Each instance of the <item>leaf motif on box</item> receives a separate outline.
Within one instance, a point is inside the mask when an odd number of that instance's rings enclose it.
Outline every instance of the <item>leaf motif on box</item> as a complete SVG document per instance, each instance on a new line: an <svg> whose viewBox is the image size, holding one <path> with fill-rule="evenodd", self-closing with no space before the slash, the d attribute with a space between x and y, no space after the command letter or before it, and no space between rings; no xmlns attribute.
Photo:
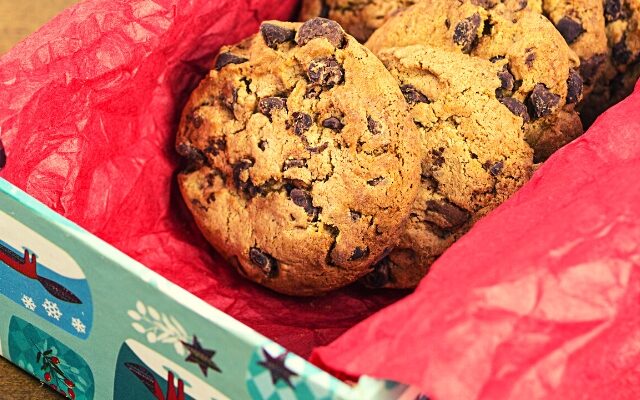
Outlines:
<svg viewBox="0 0 640 400"><path fill-rule="evenodd" d="M134 309L126 311L128 315L133 321L131 324L132 328L137 332L144 335L149 343L159 343L172 345L177 354L182 355L186 354L182 341L188 341L189 337L185 329L179 321L173 316L162 312L151 306L146 305L141 301L137 301Z"/></svg>

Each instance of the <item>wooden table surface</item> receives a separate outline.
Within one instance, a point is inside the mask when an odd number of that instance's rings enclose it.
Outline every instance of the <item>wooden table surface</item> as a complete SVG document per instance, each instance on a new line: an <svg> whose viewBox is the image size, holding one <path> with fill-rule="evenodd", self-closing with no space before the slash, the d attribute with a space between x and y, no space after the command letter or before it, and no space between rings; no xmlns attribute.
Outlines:
<svg viewBox="0 0 640 400"><path fill-rule="evenodd" d="M4 54L16 43L36 30L63 9L77 1L75 0L0 0L0 55ZM4 359L0 357L0 384L1 392L0 399L5 400L55 400L63 398L46 387L37 380L11 364Z"/></svg>

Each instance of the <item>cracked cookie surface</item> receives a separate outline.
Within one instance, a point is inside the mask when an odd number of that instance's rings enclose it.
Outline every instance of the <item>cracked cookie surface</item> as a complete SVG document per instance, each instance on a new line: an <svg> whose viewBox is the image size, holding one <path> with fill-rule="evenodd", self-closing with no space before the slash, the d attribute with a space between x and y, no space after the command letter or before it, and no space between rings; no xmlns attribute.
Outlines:
<svg viewBox="0 0 640 400"><path fill-rule="evenodd" d="M303 0L299 20L304 21L314 17L322 17L331 19L337 22L351 35L361 42L365 42L374 31L378 28L393 14L415 3L417 0Z"/></svg>
<svg viewBox="0 0 640 400"><path fill-rule="evenodd" d="M370 37L366 45L376 54L385 48L423 44L468 54L487 60L507 60L507 68L515 83L499 93L508 109L525 120L525 136L529 144L534 148L536 161L543 161L556 150L582 133L582 126L574 105L582 99L583 84L578 72L579 60L550 21L541 14L525 9L514 13L501 3L489 7L482 2L466 1L431 0L418 3L392 17Z"/></svg>
<svg viewBox="0 0 640 400"><path fill-rule="evenodd" d="M375 270L363 279L366 285L376 287L410 288L417 285L435 259L470 228L474 222L504 201L529 179L533 168L533 151L524 139L523 120L507 109L495 96L496 91L512 84L512 78L505 74L505 63L500 64L437 48L420 46L386 49L378 53L381 60L396 79L409 105L412 117L420 132L423 157L421 165L421 185L400 243L390 254L377 264Z"/></svg>
<svg viewBox="0 0 640 400"><path fill-rule="evenodd" d="M396 243L417 192L420 179L419 133L411 121L403 96L394 79L378 59L332 21L318 18L304 23L263 22L258 34L234 46L222 48L215 67L192 94L183 112L176 143L177 152L187 159L189 166L178 176L181 192L200 229L212 245L246 277L279 292L296 295L314 295L344 286L367 274L388 248Z"/></svg>

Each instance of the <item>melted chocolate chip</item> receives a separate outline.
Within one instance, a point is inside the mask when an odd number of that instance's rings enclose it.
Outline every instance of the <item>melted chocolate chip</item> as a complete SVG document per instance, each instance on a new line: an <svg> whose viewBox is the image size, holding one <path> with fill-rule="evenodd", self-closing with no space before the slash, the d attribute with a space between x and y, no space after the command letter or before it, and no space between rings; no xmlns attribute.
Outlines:
<svg viewBox="0 0 640 400"><path fill-rule="evenodd" d="M384 179L385 178L381 176L367 181L367 184L370 186L376 186L381 183Z"/></svg>
<svg viewBox="0 0 640 400"><path fill-rule="evenodd" d="M313 147L311 146L307 147L307 151L308 151L311 153L315 153L317 154L322 152L328 148L328 142L325 142L321 144L321 145Z"/></svg>
<svg viewBox="0 0 640 400"><path fill-rule="evenodd" d="M233 179L236 189L240 191L246 195L250 198L254 197L257 194L258 190L253 183L250 177L245 180L242 179L243 172L249 169L254 165L254 161L250 159L243 159L233 164Z"/></svg>
<svg viewBox="0 0 640 400"><path fill-rule="evenodd" d="M208 142L208 146L204 149L204 153L209 154L216 156L221 152L226 150L227 146L226 137L218 137L216 138L210 138Z"/></svg>
<svg viewBox="0 0 640 400"><path fill-rule="evenodd" d="M491 163L487 163L488 169L490 174L494 176L495 176L499 175L502 170L504 166L503 160L498 162L492 165L489 164Z"/></svg>
<svg viewBox="0 0 640 400"><path fill-rule="evenodd" d="M504 58L506 57L502 55L498 55L490 58L490 62L494 63L498 61L506 59Z"/></svg>
<svg viewBox="0 0 640 400"><path fill-rule="evenodd" d="M612 47L612 57L615 65L627 64L631 58L632 54L628 48L626 44L626 38L622 37L624 38Z"/></svg>
<svg viewBox="0 0 640 400"><path fill-rule="evenodd" d="M515 11L517 12L525 9L528 5L528 0L519 0L518 3L518 8L513 11Z"/></svg>
<svg viewBox="0 0 640 400"><path fill-rule="evenodd" d="M625 14L623 7L622 0L605 0L604 7L605 22L609 23L623 18Z"/></svg>
<svg viewBox="0 0 640 400"><path fill-rule="evenodd" d="M581 23L574 20L568 17L562 17L556 25L557 30L558 30L568 44L574 43L581 34L585 32L585 31Z"/></svg>
<svg viewBox="0 0 640 400"><path fill-rule="evenodd" d="M299 45L304 46L310 41L317 38L324 38L330 42L334 47L343 48L346 41L346 37L344 32L338 23L334 21L322 18L313 18L302 25L298 31L297 42Z"/></svg>
<svg viewBox="0 0 640 400"><path fill-rule="evenodd" d="M313 199L310 193L303 189L295 188L291 190L290 195L292 202L298 206L303 208L307 215L311 216L313 221L316 221L319 214L321 210L321 208L313 206Z"/></svg>
<svg viewBox="0 0 640 400"><path fill-rule="evenodd" d="M186 158L190 163L199 164L197 165L201 164L207 159L203 152L199 149L194 147L190 144L186 143L181 143L177 145L176 149L179 155Z"/></svg>
<svg viewBox="0 0 640 400"><path fill-rule="evenodd" d="M444 147L440 147L439 149L433 149L431 150L432 160L432 164L437 167L441 167L445 162L446 161L443 155L444 151Z"/></svg>
<svg viewBox="0 0 640 400"><path fill-rule="evenodd" d="M567 82L568 92L567 90L566 104L573 104L579 102L582 97L583 89L583 81L579 74L574 70L570 70L569 75Z"/></svg>
<svg viewBox="0 0 640 400"><path fill-rule="evenodd" d="M258 144L258 146L262 151L266 150L267 144L268 146L268 141L264 140L260 140Z"/></svg>
<svg viewBox="0 0 640 400"><path fill-rule="evenodd" d="M361 212L356 211L352 210L350 210L350 216L352 220L354 222L359 220L362 216Z"/></svg>
<svg viewBox="0 0 640 400"><path fill-rule="evenodd" d="M356 247L353 252L349 259L349 261L353 261L368 257L369 253L369 248L367 247L362 248L358 247Z"/></svg>
<svg viewBox="0 0 640 400"><path fill-rule="evenodd" d="M334 117L330 117L322 121L322 126L326 128L330 129L336 132L340 132L343 129L344 125L338 118Z"/></svg>
<svg viewBox="0 0 640 400"><path fill-rule="evenodd" d="M527 55L525 61L525 65L527 65L530 69L533 65L533 63L536 59L536 54L532 52L529 52L532 50L530 49L529 49L526 51L530 53L528 54Z"/></svg>
<svg viewBox="0 0 640 400"><path fill-rule="evenodd" d="M302 159L287 159L283 164L282 170L283 172L291 168L303 168L307 166L307 164L306 160Z"/></svg>
<svg viewBox="0 0 640 400"><path fill-rule="evenodd" d="M382 132L382 128L379 122L375 121L372 117L368 116L367 119L367 125L368 129L371 133L375 135L383 133Z"/></svg>
<svg viewBox="0 0 640 400"><path fill-rule="evenodd" d="M545 85L541 83L535 85L533 90L526 101L529 112L533 119L540 118L551 114L559 103L561 97L549 91Z"/></svg>
<svg viewBox="0 0 640 400"><path fill-rule="evenodd" d="M203 121L202 117L196 114L195 115L195 111L190 113L185 116L187 122L194 126L194 128L199 129L202 125L204 121Z"/></svg>
<svg viewBox="0 0 640 400"><path fill-rule="evenodd" d="M459 228L467 222L471 218L471 214L466 210L451 203L445 200L428 200L426 207L426 220L434 224L444 230L451 232Z"/></svg>
<svg viewBox="0 0 640 400"><path fill-rule="evenodd" d="M317 58L310 63L307 73L310 81L314 84L329 88L330 88L343 82L344 78L344 70L343 68L334 57L326 57L324 58Z"/></svg>
<svg viewBox="0 0 640 400"><path fill-rule="evenodd" d="M222 53L217 57L215 65L215 70L220 70L224 67L230 64L240 64L244 63L248 61L248 59L240 56L235 55L229 52L225 52L227 53Z"/></svg>
<svg viewBox="0 0 640 400"><path fill-rule="evenodd" d="M511 97L505 97L498 100L509 109L513 114L517 116L522 117L525 122L530 122L530 117L527 108L523 103L516 99Z"/></svg>
<svg viewBox="0 0 640 400"><path fill-rule="evenodd" d="M285 109L286 111L287 106L285 98L277 97L266 97L261 99L258 103L258 108L259 112L267 116L271 120L272 115L274 111Z"/></svg>
<svg viewBox="0 0 640 400"><path fill-rule="evenodd" d="M419 91L412 85L408 84L400 86L400 88L406 100L410 104L425 103L429 103L431 102L428 97Z"/></svg>
<svg viewBox="0 0 640 400"><path fill-rule="evenodd" d="M260 31L264 40L268 47L276 50L278 45L284 43L289 42L294 40L296 34L295 30L284 28L273 24L263 23L260 28Z"/></svg>
<svg viewBox="0 0 640 400"><path fill-rule="evenodd" d="M267 253L256 247L251 247L249 251L249 256L250 260L254 265L258 266L267 277L272 278L276 276L278 272L278 263L276 259Z"/></svg>
<svg viewBox="0 0 640 400"><path fill-rule="evenodd" d="M501 71L497 73L501 83L501 93L510 92L514 90L515 78L509 70L506 64Z"/></svg>
<svg viewBox="0 0 640 400"><path fill-rule="evenodd" d="M311 116L305 113L301 112L295 112L292 114L293 120L293 130L296 135L301 136L305 132L311 128L312 124L312 120Z"/></svg>
<svg viewBox="0 0 640 400"><path fill-rule="evenodd" d="M454 43L462 47L463 53L470 53L477 43L478 35L478 29L480 26L481 20L480 15L476 13L460 22L456 25L453 37Z"/></svg>

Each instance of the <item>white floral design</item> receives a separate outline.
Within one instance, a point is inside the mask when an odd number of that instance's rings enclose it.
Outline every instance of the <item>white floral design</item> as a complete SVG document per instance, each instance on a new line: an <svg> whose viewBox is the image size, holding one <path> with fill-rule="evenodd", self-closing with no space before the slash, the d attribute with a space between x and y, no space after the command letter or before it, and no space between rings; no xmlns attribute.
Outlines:
<svg viewBox="0 0 640 400"><path fill-rule="evenodd" d="M147 306L139 300L136 304L136 310L128 310L129 317L133 319L132 326L137 332L146 335L146 338L149 343L158 343L172 344L176 352L180 355L185 355L185 350L182 341L189 342L189 336L183 326L172 316L168 316L164 313L161 313L151 306Z"/></svg>
<svg viewBox="0 0 640 400"><path fill-rule="evenodd" d="M22 301L25 307L30 310L34 312L37 307L32 297L25 295L22 296Z"/></svg>
<svg viewBox="0 0 640 400"><path fill-rule="evenodd" d="M79 333L86 333L86 327L82 321L78 318L72 317L72 321L71 324L74 329Z"/></svg>
<svg viewBox="0 0 640 400"><path fill-rule="evenodd" d="M59 308L57 304L47 299L46 298L44 302L42 305L46 312L48 316L57 320L60 320L62 313Z"/></svg>

